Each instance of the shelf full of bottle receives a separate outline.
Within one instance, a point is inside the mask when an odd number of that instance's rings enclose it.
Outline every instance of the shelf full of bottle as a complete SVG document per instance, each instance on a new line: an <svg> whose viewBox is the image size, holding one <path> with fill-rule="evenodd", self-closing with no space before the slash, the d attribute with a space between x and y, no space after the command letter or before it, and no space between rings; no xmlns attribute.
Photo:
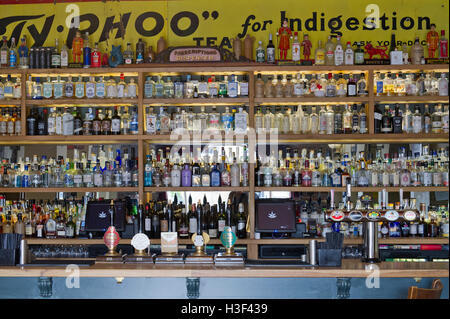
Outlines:
<svg viewBox="0 0 450 319"><path fill-rule="evenodd" d="M137 140L136 136L139 132L138 125L138 106L105 106L97 105L92 107L76 106L70 107L66 106L62 107L45 106L33 107L29 108L29 113L26 119L26 130L27 136L66 136L92 136L107 135L121 136Z"/></svg>
<svg viewBox="0 0 450 319"><path fill-rule="evenodd" d="M199 146L182 146L177 150L170 147L160 148L150 147L148 154L144 163L144 191L185 190L218 190L249 191L249 167L248 152L246 144L237 146L213 146L211 145L203 147Z"/></svg>
<svg viewBox="0 0 450 319"><path fill-rule="evenodd" d="M284 190L294 192L303 192L326 191L331 189L342 190L348 185L355 187L358 191L377 192L384 188L397 193L402 187L411 192L436 191L448 191L449 181L449 169L448 148L426 145L417 146L413 145L398 146L390 145L390 150L374 145L361 145L332 145L333 149L325 149L321 146L300 149L287 146L281 146L278 151L274 150L258 149L257 160L255 168L255 191L269 191Z"/></svg>
<svg viewBox="0 0 450 319"><path fill-rule="evenodd" d="M0 169L0 193L38 192L59 192L63 191L80 192L137 192L139 181L137 146L132 144L122 144L118 145L75 145L70 149L66 149L66 156L58 154L57 148L53 146L44 154L31 153L24 147L16 147L12 150L4 147L0 148L3 160ZM33 152L38 152L40 146L33 146Z"/></svg>
<svg viewBox="0 0 450 319"><path fill-rule="evenodd" d="M433 104L429 103L413 104L408 103L384 104L379 103L375 105L374 112L374 130L376 134L404 134L415 135L426 134L423 136L444 135L449 134L449 108L448 104L437 103Z"/></svg>
<svg viewBox="0 0 450 319"><path fill-rule="evenodd" d="M172 200L163 197L157 200L151 200L139 203L136 199L128 197L117 200L124 202L125 212L123 216L125 225L120 238L131 239L139 230L141 224L142 231L152 239L160 239L161 232L177 232L179 239L192 244L189 238L199 230L209 235L213 243L220 244L218 239L226 226L231 227L238 239L245 239L249 237L248 210L245 196L229 196L227 200L223 202L220 194L215 202L209 202L205 196L196 203L192 203L192 196L188 197L187 202L178 202L176 194ZM0 229L5 233L17 233L25 235L28 239L37 238L56 239L79 238L89 238L89 233L94 234L85 223L90 204L97 202L85 196L80 199L60 200L7 200L0 195ZM99 237L103 236L103 232L98 232Z"/></svg>
<svg viewBox="0 0 450 319"><path fill-rule="evenodd" d="M248 102L249 96L249 78L247 73L243 73L235 74L231 73L203 75L205 74L192 74L168 73L155 75L151 74L145 75L145 81L143 86L144 92L145 103L153 103L160 100L173 103L181 102L206 103L218 102L221 103L228 103L225 101L238 102ZM231 100L221 100L229 98Z"/></svg>
<svg viewBox="0 0 450 319"><path fill-rule="evenodd" d="M177 106L162 106L145 106L145 111L144 118L145 126L144 133L150 136L144 137L149 140L156 139L154 135L160 135L166 137L170 135L193 136L200 140L204 137L218 134L222 136L227 134L238 135L246 135L249 127L249 121L248 108L244 105L215 105L209 106L201 105L197 105L181 108Z"/></svg>
<svg viewBox="0 0 450 319"><path fill-rule="evenodd" d="M402 238L442 238L446 240L440 243L448 243L449 233L449 214L448 205L438 204L437 202L429 205L422 203L418 204L416 199L411 197L384 204L380 201L377 203L369 204L369 210L379 212L389 210L393 211L406 210L420 211L418 215L414 220L399 219L385 220L378 219L379 238L387 239ZM356 218L343 220L338 222L332 219L327 213L333 206L332 210L341 211L350 210L355 212L362 209L364 200L366 196L362 193L358 193L357 196L352 199L347 198L347 194L343 193L337 204L332 203L330 195L314 193L315 194L304 194L294 199L297 218L297 223L301 223L305 224L305 233L303 236L307 238L324 237L327 232L338 232L343 233L345 238L361 238L363 235L363 221Z"/></svg>
<svg viewBox="0 0 450 319"><path fill-rule="evenodd" d="M11 104L18 104L18 103L22 96L21 82L21 78L19 74L8 74L4 82L2 74L0 77L0 103Z"/></svg>
<svg viewBox="0 0 450 319"><path fill-rule="evenodd" d="M396 73L386 72L388 73L375 72L373 82L374 87L373 89L375 100L388 100L393 97L417 97L433 99L437 97L442 97L448 101L449 92L448 83L448 72L436 72L432 71L426 72L422 70L418 73L409 71Z"/></svg>
<svg viewBox="0 0 450 319"><path fill-rule="evenodd" d="M343 234L347 244L362 244L363 221L334 221L328 217L327 212L330 208L330 198L325 194L316 193L312 196L302 196L294 198L295 219L297 227L304 230L300 237L295 234L284 234L283 238L267 239L267 233L256 233L255 239L251 239L250 219L245 197L231 196L224 202L219 195L217 200L211 201L205 197L193 204L189 195L186 203L177 201L176 194L171 201L164 196L157 199L139 203L136 199L128 197L116 200L124 203L124 226L120 234L123 242L128 242L137 233L141 225L144 233L156 244L160 243L161 232L176 232L180 244L192 244L190 237L199 230L210 235L210 245L220 244L219 238L225 226L230 226L237 237L237 245L259 244L306 243L312 239L323 240L328 232L338 232ZM88 238L101 237L104 233L91 231L86 223L86 217L89 204L89 198L62 200L7 200L0 195L0 228L3 233L16 233L25 235L31 244L65 244L70 239L80 239L80 241L71 243L98 244L102 242ZM397 210L405 208L418 210L419 214L415 220L378 221L380 244L397 243L419 244L424 243L448 244L449 232L449 214L448 205L419 203L420 210L416 208L416 199L410 198L403 201L404 207L398 202L387 204L386 209ZM346 198L343 196L336 209L344 210ZM354 207L360 207L361 198L358 194ZM376 211L382 209L378 203L369 208Z"/></svg>
<svg viewBox="0 0 450 319"><path fill-rule="evenodd" d="M361 73L356 76L352 73L335 72L323 73L307 73L303 72L293 73L288 73L282 72L282 74L277 74L257 73L255 81L255 102L271 102L290 101L295 102L323 100L319 98L324 98L330 100L354 101L362 101L367 100L368 92L367 77L367 73Z"/></svg>

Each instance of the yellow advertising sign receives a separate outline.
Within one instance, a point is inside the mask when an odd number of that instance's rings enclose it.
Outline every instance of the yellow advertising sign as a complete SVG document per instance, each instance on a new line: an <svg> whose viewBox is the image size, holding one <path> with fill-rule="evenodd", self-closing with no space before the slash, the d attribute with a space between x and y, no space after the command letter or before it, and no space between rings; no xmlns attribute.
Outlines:
<svg viewBox="0 0 450 319"><path fill-rule="evenodd" d="M328 35L342 36L343 43L349 41L353 44L357 41L370 42L374 45L390 45L391 34L395 32L397 44L411 46L418 35L424 45L430 24L435 23L437 31L449 29L449 2L444 0L362 0L358 1L326 0L307 1L289 0L276 1L270 0L232 0L222 1L200 0L161 0L135 1L131 0L109 1L81 0L77 1L51 0L18 1L6 0L0 3L0 34L18 39L25 35L29 45L42 46L53 46L56 38L67 43L70 48L74 32L73 25L78 25L82 32L89 32L91 44L98 41L100 48L109 50L111 46L121 44L123 49L128 41L134 46L140 37L149 45L156 47L156 42L162 35L170 46L195 45L232 47L232 39L236 37L243 38L248 35L255 39L254 47L260 41L266 46L270 32L274 35L274 44L277 45L276 33L284 18L288 18L293 33L298 32L300 42L306 32L309 36L315 50L318 40L326 41Z"/></svg>

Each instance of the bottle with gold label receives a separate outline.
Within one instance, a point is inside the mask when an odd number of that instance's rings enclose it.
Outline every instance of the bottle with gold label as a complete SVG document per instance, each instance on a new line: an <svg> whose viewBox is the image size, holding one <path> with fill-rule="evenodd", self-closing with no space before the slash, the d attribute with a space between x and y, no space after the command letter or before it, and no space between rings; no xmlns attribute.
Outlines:
<svg viewBox="0 0 450 319"><path fill-rule="evenodd" d="M320 39L318 42L318 46L315 52L315 65L325 65L325 50L322 45L322 41Z"/></svg>

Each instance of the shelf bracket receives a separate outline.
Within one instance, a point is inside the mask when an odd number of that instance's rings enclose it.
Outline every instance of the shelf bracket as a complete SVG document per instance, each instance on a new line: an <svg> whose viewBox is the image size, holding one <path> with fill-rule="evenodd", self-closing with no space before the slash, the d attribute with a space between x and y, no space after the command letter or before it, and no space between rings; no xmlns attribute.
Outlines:
<svg viewBox="0 0 450 319"><path fill-rule="evenodd" d="M47 298L52 296L52 286L53 282L52 281L52 277L39 277L38 280L38 287L40 292L40 296L44 298Z"/></svg>
<svg viewBox="0 0 450 319"><path fill-rule="evenodd" d="M196 277L197 278L188 278L190 277L186 278L186 283L187 295L186 293L187 298L192 299L197 299L199 298L200 278Z"/></svg>
<svg viewBox="0 0 450 319"><path fill-rule="evenodd" d="M337 288L337 299L347 299L350 297L351 279L352 278L337 278L336 286Z"/></svg>

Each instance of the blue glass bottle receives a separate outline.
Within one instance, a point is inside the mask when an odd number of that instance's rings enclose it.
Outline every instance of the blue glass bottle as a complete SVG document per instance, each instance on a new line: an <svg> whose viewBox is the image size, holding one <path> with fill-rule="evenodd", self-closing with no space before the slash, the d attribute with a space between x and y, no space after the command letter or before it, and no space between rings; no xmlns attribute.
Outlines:
<svg viewBox="0 0 450 319"><path fill-rule="evenodd" d="M210 174L211 178L211 187L220 187L221 181L220 171L217 169L217 165L215 164Z"/></svg>
<svg viewBox="0 0 450 319"><path fill-rule="evenodd" d="M147 155L147 161L145 165L144 180L144 185L145 187L149 187L152 186L152 173L151 156L149 155Z"/></svg>

